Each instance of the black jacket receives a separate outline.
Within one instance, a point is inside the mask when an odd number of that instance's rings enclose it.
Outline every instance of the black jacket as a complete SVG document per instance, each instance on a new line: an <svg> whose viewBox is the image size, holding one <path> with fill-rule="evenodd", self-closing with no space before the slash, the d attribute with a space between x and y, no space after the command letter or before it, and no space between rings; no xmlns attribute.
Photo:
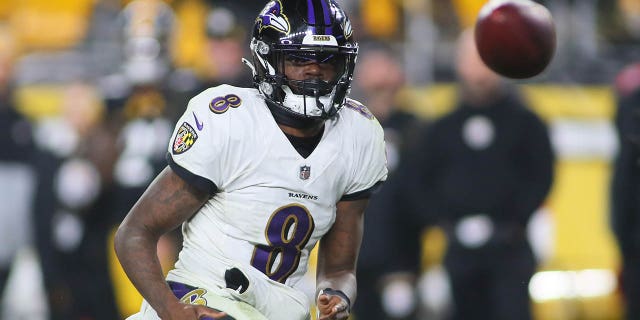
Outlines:
<svg viewBox="0 0 640 320"><path fill-rule="evenodd" d="M404 175L408 185L405 195L407 201L419 202L416 206L420 211L413 214L420 223L437 223L447 227L452 226L461 218L468 215L483 214L489 215L496 226L494 237L501 237L500 230L516 229L519 236L524 236L524 229L534 211L543 204L552 184L554 157L546 126L533 112L527 109L519 97L513 94L507 94L490 105L474 108L462 102L454 111L431 124L424 135L422 144L411 158L413 163Z"/></svg>
<svg viewBox="0 0 640 320"><path fill-rule="evenodd" d="M615 125L618 133L619 149L614 165L611 189L611 219L613 231L618 240L622 252L638 252L640 248L640 87L633 94L619 98L617 111L615 119Z"/></svg>

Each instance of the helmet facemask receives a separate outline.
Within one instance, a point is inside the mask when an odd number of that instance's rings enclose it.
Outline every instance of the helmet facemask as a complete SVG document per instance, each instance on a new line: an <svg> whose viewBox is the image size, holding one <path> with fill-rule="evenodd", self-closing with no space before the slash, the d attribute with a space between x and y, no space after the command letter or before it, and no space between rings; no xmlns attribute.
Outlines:
<svg viewBox="0 0 640 320"><path fill-rule="evenodd" d="M256 81L261 92L268 100L296 116L305 118L326 119L333 117L341 107L350 88L357 52L357 46L296 45L288 44L269 45L259 40L254 39L251 45L254 61ZM301 65L308 63L317 63L325 67L332 67L335 76L329 80L315 78L303 80L288 79L285 73L285 63Z"/></svg>

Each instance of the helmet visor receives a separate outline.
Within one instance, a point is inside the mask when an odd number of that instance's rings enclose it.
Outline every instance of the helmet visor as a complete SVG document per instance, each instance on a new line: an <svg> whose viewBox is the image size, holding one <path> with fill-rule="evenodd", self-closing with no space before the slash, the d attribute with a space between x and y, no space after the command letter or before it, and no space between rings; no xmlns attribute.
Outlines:
<svg viewBox="0 0 640 320"><path fill-rule="evenodd" d="M285 77L285 83L291 88L294 93L315 96L323 96L329 94L333 88L344 75L346 71L346 62L348 58L346 54L335 51L288 50L283 50L282 52L279 70ZM310 65L316 65L317 69L313 73L308 73L305 68Z"/></svg>

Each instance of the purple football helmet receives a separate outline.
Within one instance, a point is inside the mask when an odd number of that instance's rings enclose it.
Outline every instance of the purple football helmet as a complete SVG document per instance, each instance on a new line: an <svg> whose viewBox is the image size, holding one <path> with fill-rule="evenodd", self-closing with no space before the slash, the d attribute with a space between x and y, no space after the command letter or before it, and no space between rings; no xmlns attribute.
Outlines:
<svg viewBox="0 0 640 320"><path fill-rule="evenodd" d="M345 13L334 0L273 0L268 2L255 21L251 46L253 62L254 83L273 109L273 106L293 123L306 123L324 120L335 116L343 104L350 88L359 45L354 40L351 24ZM327 81L315 79L309 80L288 80L284 73L284 58L302 61L309 60L332 64L336 72L334 79Z"/></svg>

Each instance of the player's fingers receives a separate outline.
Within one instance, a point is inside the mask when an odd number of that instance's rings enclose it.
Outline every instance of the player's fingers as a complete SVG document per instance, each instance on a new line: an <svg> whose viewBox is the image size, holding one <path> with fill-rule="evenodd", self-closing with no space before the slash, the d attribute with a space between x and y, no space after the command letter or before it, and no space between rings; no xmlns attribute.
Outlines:
<svg viewBox="0 0 640 320"><path fill-rule="evenodd" d="M329 297L325 295L321 295L318 299L317 303L318 313L318 320L325 320L332 319L332 317L335 312L334 312L332 307L330 304L330 297Z"/></svg>
<svg viewBox="0 0 640 320"><path fill-rule="evenodd" d="M340 300L340 302L335 305L332 310L332 311L337 313L340 312L346 311L348 307L348 305L344 300Z"/></svg>
<svg viewBox="0 0 640 320"><path fill-rule="evenodd" d="M347 319L349 315L348 304L343 300L341 300L337 305L332 308L332 314L335 314L335 319L340 320Z"/></svg>
<svg viewBox="0 0 640 320"><path fill-rule="evenodd" d="M341 309L338 305L337 307L339 308L333 307L329 309L325 309L325 313L321 312L319 315L318 320L327 320L346 319L348 316L348 312L345 310L338 310ZM347 317L343 316L346 315Z"/></svg>
<svg viewBox="0 0 640 320"><path fill-rule="evenodd" d="M327 295L323 295L325 294L318 296L318 304L328 304L330 301L330 297Z"/></svg>
<svg viewBox="0 0 640 320"><path fill-rule="evenodd" d="M317 302L318 316L319 320L323 316L331 315L333 312L333 308L337 302L338 301L332 301L332 297L327 295L321 295L320 297L319 295Z"/></svg>

